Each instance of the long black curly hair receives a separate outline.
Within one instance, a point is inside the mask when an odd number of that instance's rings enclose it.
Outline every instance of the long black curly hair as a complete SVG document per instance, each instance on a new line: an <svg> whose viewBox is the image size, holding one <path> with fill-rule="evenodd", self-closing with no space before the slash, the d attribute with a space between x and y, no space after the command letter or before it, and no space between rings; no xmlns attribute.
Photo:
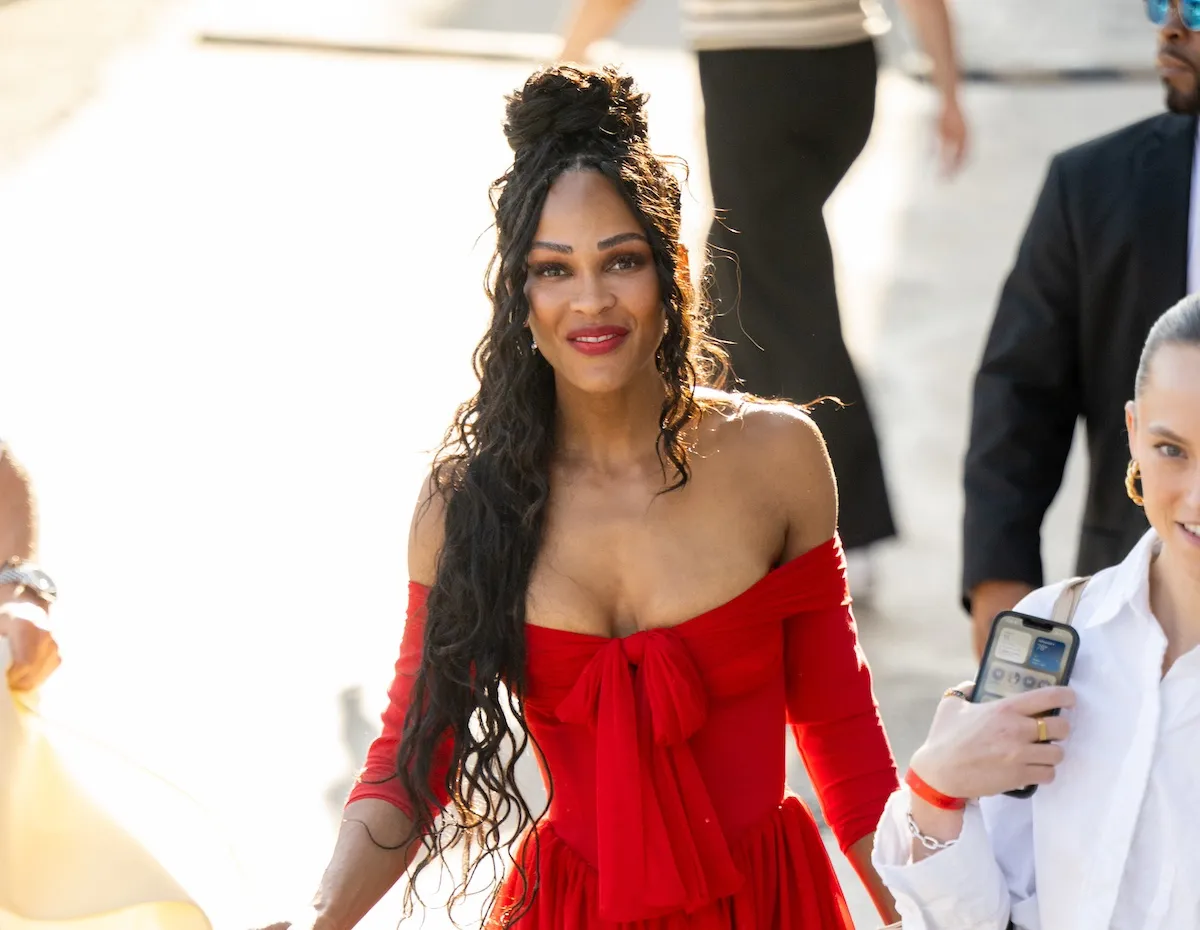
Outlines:
<svg viewBox="0 0 1200 930"><path fill-rule="evenodd" d="M444 543L427 605L423 655L399 749L397 776L413 805L424 850L412 875L442 858L450 845L467 835L464 871L451 903L462 900L481 861L504 851L520 874L521 894L498 920L507 927L527 910L536 889L536 830L531 856L512 856L513 842L537 820L518 787L514 764L531 740L519 700L524 693L526 592L542 541L555 441L555 380L553 368L531 347L525 291L528 255L550 186L563 172L591 169L610 179L639 220L651 247L667 321L656 362L665 386L658 447L666 491L683 487L689 479L687 430L708 403L696 394L697 386L723 387L726 369L723 351L713 342L680 252L681 188L667 163L649 149L644 95L618 70L561 66L540 70L507 99L505 133L514 153L514 164L491 188L498 242L489 270L487 291L494 307L490 325L474 354L479 393L460 407L435 460L432 485L444 501ZM452 745L446 789L453 803L437 818L426 812L440 807L430 779L448 735Z"/></svg>

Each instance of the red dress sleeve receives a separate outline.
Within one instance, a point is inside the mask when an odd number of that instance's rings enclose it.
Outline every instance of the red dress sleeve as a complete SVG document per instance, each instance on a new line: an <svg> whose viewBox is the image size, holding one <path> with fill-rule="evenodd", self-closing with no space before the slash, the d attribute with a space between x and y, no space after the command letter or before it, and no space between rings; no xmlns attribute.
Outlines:
<svg viewBox="0 0 1200 930"><path fill-rule="evenodd" d="M821 558L806 580L827 590L809 599L812 606L787 618L785 629L788 720L819 799L826 822L830 825L843 851L875 830L889 796L898 786L896 764L879 714L867 661L860 646L845 577L845 562L839 544L828 545L830 559Z"/></svg>
<svg viewBox="0 0 1200 930"><path fill-rule="evenodd" d="M420 669L426 615L425 606L429 588L410 581L407 617L393 680L388 692L389 702L382 715L383 731L369 748L366 761L347 800L347 804L367 798L382 799L401 809L411 818L414 810L413 804L396 776L400 741L415 682ZM451 737L448 733L435 752L429 785L440 803L440 807L429 810L432 817L450 802L446 784L452 747Z"/></svg>

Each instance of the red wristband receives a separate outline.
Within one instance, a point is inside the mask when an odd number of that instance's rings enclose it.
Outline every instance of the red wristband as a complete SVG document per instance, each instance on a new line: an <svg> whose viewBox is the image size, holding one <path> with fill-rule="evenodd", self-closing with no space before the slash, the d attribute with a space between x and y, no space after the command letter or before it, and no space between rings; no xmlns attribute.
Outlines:
<svg viewBox="0 0 1200 930"><path fill-rule="evenodd" d="M967 804L967 800L963 798L957 798L946 795L931 787L910 768L905 774L905 781L914 794L933 806L943 810L963 810Z"/></svg>

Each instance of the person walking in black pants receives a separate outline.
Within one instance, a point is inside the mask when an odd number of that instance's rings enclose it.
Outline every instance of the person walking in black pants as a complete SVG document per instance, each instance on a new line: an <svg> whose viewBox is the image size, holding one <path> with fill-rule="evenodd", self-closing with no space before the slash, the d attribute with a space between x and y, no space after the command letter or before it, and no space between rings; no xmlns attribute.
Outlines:
<svg viewBox="0 0 1200 930"><path fill-rule="evenodd" d="M699 57L711 188L717 215L709 235L717 312L713 333L727 342L735 375L750 393L805 402L823 396L835 396L847 406L826 403L812 411L827 441L839 483L841 537L851 554L895 534L881 456L867 403L842 335L831 248L822 207L866 144L874 116L877 63L874 37L887 30L887 20L873 0L681 0L685 32ZM957 169L966 151L966 129L957 98L958 72L946 0L907 0L908 13L933 63L933 77L943 101L938 130L946 169ZM590 45L613 30L636 0L580 0L563 44L562 59L584 61Z"/></svg>

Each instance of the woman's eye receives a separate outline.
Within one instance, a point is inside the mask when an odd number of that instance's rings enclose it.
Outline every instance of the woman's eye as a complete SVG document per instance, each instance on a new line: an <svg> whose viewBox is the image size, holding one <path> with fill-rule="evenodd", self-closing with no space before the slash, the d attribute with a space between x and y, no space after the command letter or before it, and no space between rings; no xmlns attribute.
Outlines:
<svg viewBox="0 0 1200 930"><path fill-rule="evenodd" d="M1171 443L1159 443L1155 447L1159 454L1165 457L1172 458L1182 457L1184 453L1180 447Z"/></svg>
<svg viewBox="0 0 1200 930"><path fill-rule="evenodd" d="M542 278L549 278L560 277L566 274L566 270L563 265L556 263L534 264L531 270L534 276Z"/></svg>
<svg viewBox="0 0 1200 930"><path fill-rule="evenodd" d="M640 256L630 254L619 256L613 260L610 266L613 270L630 270L641 266L643 262Z"/></svg>

